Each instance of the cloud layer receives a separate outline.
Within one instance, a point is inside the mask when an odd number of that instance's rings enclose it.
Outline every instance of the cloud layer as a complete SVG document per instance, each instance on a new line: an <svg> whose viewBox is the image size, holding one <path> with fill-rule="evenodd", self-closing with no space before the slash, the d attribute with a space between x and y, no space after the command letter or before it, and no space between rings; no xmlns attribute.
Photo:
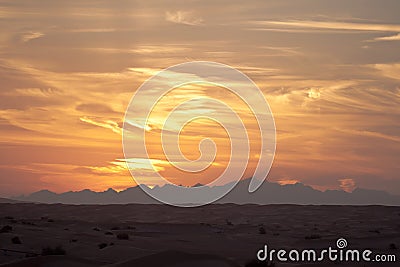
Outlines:
<svg viewBox="0 0 400 267"><path fill-rule="evenodd" d="M121 143L121 128L125 110L131 97L140 84L161 69L183 62L195 60L217 61L236 67L251 77L263 91L275 116L278 140L276 157L269 180L285 182L298 181L323 189L332 188L349 190L354 186L380 189L400 194L398 157L400 150L400 78L399 74L400 58L398 51L400 26L398 2L347 1L257 1L246 5L239 1L207 3L200 2L158 1L150 3L139 1L112 3L101 1L97 3L43 0L39 2L5 1L0 2L0 108L0 195L13 195L45 188L60 191L84 189L104 190L109 187L121 189L134 185L128 171L118 159L123 158ZM182 140L184 154L196 159L199 137L208 136L216 139L221 153L217 158L218 163L204 173L188 178L183 174L162 166L174 182L188 185L206 182L222 172L230 148L224 132L211 122L200 121L187 128ZM185 88L184 92L178 90L167 97L153 117L152 133L157 139L161 117L184 97L209 94L236 107L245 118L251 137L257 140L257 130L247 109L234 97L221 90L208 91L200 88ZM155 160L164 160L161 149L154 144L151 148ZM253 143L253 161L257 156L257 141ZM246 175L251 176L255 162L249 165ZM140 123L132 122L136 129Z"/></svg>

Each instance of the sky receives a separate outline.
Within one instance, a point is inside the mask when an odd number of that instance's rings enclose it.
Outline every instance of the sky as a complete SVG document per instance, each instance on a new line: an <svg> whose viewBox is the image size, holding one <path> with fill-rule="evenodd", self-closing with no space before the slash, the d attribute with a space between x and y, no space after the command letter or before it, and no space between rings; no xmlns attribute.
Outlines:
<svg viewBox="0 0 400 267"><path fill-rule="evenodd" d="M400 145L400 30L400 1L327 1L286 0L266 1L85 1L8 1L0 0L0 196L12 196L47 189L57 192L87 189L101 191L111 188L122 190L135 185L124 161L121 137L124 114L131 98L139 86L158 71L173 65L190 61L213 61L229 65L248 75L258 86L269 103L275 119L277 139L275 159L267 180L284 184L300 182L321 190L332 189L352 190L357 187L380 190L400 195L399 159ZM221 125L209 120L199 120L187 125L181 137L181 148L184 155L193 160L199 157L198 145L203 137L214 138L218 150L214 163L202 173L188 175L167 165L157 142L157 130L150 141L151 158L159 171L176 184L190 185L209 182L222 172L229 158L229 141ZM254 121L247 107L241 101L220 88L195 86L178 88L160 102L160 106L154 113L153 126L162 121L160 117L185 98L200 96L214 97L237 109L248 129L251 147L250 163L243 178L251 177L258 156L259 138ZM139 158L134 160L139 169L141 164ZM214 109L203 104L202 109Z"/></svg>

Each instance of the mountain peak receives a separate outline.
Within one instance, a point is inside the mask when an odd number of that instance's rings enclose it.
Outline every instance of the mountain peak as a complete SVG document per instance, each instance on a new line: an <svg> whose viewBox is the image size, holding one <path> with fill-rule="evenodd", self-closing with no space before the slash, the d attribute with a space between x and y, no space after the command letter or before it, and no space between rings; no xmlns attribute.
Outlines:
<svg viewBox="0 0 400 267"><path fill-rule="evenodd" d="M216 202L218 203L255 204L299 204L328 205L332 204L347 205L400 205L400 196L395 196L383 191L363 189L358 188L351 192L347 192L340 190L332 190L320 191L302 183L286 185L270 182L264 182L259 189L251 193L248 192L248 186L250 179L246 179L241 181L225 196ZM159 203L144 192L138 185L124 190L118 193L114 189L110 188L102 192L95 192L88 189L76 192L70 192L59 194L54 193L48 190L42 190L34 193L28 196L14 197L13 199L25 201L48 203L81 204L125 204L129 203L150 204L155 204ZM157 186L152 189L164 194L177 195L177 188L167 184L163 186ZM231 184L212 187L205 187L205 190L209 190L213 193L217 190L223 190L223 186L230 188ZM199 183L191 187L204 186Z"/></svg>

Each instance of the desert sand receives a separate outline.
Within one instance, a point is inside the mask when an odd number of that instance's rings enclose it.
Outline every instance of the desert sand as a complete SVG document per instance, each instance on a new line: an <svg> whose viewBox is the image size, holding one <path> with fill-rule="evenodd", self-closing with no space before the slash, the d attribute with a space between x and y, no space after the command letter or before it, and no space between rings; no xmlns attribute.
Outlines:
<svg viewBox="0 0 400 267"><path fill-rule="evenodd" d="M0 208L0 252L0 266L19 267L32 266L61 267L112 266L116 267L139 266L245 266L247 262L255 259L257 251L267 243L269 247L302 249L309 248L324 248L335 245L337 238L346 238L351 248L368 248L377 253L396 254L397 263L368 263L366 266L399 266L400 226L400 207L376 206L310 206L288 205L237 205L231 204L211 205L195 208L179 208L162 205L74 205L15 203L11 204L1 203ZM338 263L324 262L316 266L363 266L363 263ZM275 262L275 266L309 266L304 263L286 264ZM44 248L50 249L50 254L66 254L42 256ZM60 251L53 253L58 245Z"/></svg>

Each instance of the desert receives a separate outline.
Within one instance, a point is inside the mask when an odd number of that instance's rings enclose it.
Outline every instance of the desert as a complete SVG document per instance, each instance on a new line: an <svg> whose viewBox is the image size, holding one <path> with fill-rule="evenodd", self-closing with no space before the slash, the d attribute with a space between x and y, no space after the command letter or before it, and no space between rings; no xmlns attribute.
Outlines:
<svg viewBox="0 0 400 267"><path fill-rule="evenodd" d="M351 248L356 249L370 248L375 253L399 255L400 235L400 207L388 206L290 205L258 205L214 204L196 208L188 209L156 204L92 205L38 204L30 203L1 203L0 208L0 245L0 266L18 267L23 266L204 266L307 266L313 263L250 262L255 260L257 251L267 244L272 248L294 248L298 249L311 248L319 249L334 245L338 238L346 238ZM323 262L313 266L354 266L354 262L347 263ZM395 261L391 263L370 263L364 266L398 266ZM16 237L21 241L16 243L11 240Z"/></svg>

